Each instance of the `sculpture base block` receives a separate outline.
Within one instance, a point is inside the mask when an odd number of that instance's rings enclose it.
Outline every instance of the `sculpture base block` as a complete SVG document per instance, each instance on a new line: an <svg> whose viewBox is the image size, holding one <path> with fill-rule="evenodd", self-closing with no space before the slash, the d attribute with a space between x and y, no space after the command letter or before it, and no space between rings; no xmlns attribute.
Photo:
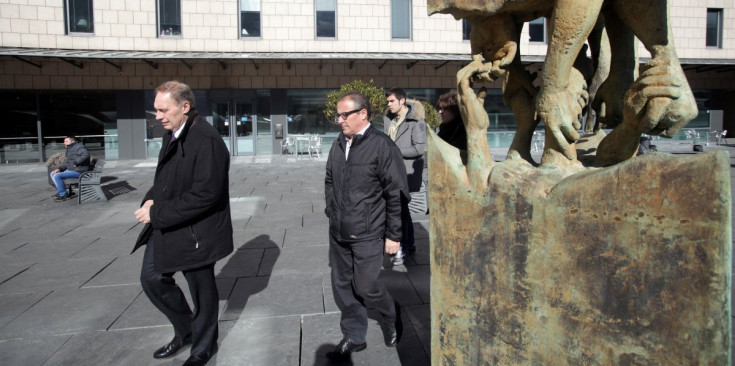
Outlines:
<svg viewBox="0 0 735 366"><path fill-rule="evenodd" d="M445 157L430 141L430 161L432 365L498 365L693 364L728 365L730 358L731 215L730 163L726 151L682 157L659 153L647 154L605 169L581 168L574 171L558 168L535 168L523 161L508 161L493 165L485 191L475 191L455 173L462 170L457 156Z"/></svg>

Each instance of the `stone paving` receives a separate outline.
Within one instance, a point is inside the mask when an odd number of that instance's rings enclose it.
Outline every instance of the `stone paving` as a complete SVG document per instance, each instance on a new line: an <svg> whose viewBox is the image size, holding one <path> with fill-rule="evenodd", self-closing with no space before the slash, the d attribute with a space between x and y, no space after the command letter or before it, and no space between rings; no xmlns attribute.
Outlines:
<svg viewBox="0 0 735 366"><path fill-rule="evenodd" d="M54 202L43 164L1 165L0 196L0 364L6 365L180 365L188 356L188 349L169 360L154 360L151 353L174 335L167 319L154 308L142 292L138 278L143 251L129 255L141 227L132 215L151 183L155 167L154 160L106 161L103 185L109 201L76 205L76 201ZM297 159L283 156L233 157L230 172L230 191L236 251L215 266L220 297L220 348L208 365L330 365L325 355L340 340L339 315L331 293L328 260L327 219L324 214L323 183L325 159ZM370 320L367 350L355 354L345 365L430 365L430 316L428 215L413 215L418 250L404 265L392 267L387 260L381 277L401 307L404 329L398 348L385 348L377 321ZM185 279L177 273L177 282L188 296ZM493 149L494 158L504 157L507 150ZM733 148L708 146L706 150Z"/></svg>

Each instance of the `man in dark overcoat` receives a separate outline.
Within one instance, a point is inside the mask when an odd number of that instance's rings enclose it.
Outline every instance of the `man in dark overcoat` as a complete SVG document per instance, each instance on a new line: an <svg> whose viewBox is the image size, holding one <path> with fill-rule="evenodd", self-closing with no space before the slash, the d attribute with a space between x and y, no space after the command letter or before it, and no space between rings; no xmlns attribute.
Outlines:
<svg viewBox="0 0 735 366"><path fill-rule="evenodd" d="M213 267L216 261L225 257L233 251L233 235L229 202L229 152L218 132L195 111L193 93L187 85L176 81L170 81L158 86L154 105L157 119L167 131L164 135L153 184L135 215L139 222L147 224L147 237L137 242L135 248L147 242L141 272L141 283L148 298L171 321L175 333L172 341L155 351L154 358L166 358L174 355L183 347L191 343L191 354L184 366L205 365L216 351L218 334L217 320L219 300ZM172 276L181 270L188 283L194 307L193 312Z"/></svg>
<svg viewBox="0 0 735 366"><path fill-rule="evenodd" d="M342 131L331 147L326 168L325 184L326 214L329 219L330 260L332 287L335 301L341 312L340 326L343 338L328 356L334 359L346 359L352 353L366 349L367 315L370 309L381 315L379 321L386 346L395 347L398 341L400 320L396 305L379 277L384 253L393 254L399 250L401 235L401 199L410 200L406 179L406 173L399 149L389 136L378 130L369 122L370 104L365 96L357 92L348 92L340 98L337 104L337 119Z"/></svg>

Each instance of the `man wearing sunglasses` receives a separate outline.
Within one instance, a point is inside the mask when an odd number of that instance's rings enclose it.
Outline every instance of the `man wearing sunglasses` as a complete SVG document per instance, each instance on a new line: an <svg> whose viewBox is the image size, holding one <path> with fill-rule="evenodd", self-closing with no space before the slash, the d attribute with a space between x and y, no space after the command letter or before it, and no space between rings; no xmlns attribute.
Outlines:
<svg viewBox="0 0 735 366"><path fill-rule="evenodd" d="M370 107L367 97L357 92L348 92L338 100L336 121L340 124L342 132L332 145L327 162L325 184L326 213L329 218L331 280L335 301L341 312L340 324L343 338L328 356L333 359L341 359L366 348L367 318L368 309L376 311L381 316L380 323L386 346L393 347L398 343L400 325L397 306L379 278L384 253L394 254L398 251L402 234L401 219L401 196L408 197L406 174L400 151L390 137L373 127L369 121Z"/></svg>

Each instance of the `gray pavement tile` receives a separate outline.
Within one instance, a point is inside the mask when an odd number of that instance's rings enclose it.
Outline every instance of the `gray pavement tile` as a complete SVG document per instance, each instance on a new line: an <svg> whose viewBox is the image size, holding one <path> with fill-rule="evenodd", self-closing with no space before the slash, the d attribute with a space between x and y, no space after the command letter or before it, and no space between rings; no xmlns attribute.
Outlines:
<svg viewBox="0 0 735 366"><path fill-rule="evenodd" d="M324 312L321 278L321 274L298 274L300 275L273 276L238 279L233 290L221 319L227 320L295 315L320 313Z"/></svg>
<svg viewBox="0 0 735 366"><path fill-rule="evenodd" d="M0 353L3 366L42 366L58 350L73 336L70 335L56 335L52 336L47 336L0 341Z"/></svg>
<svg viewBox="0 0 735 366"><path fill-rule="evenodd" d="M18 294L0 295L0 320L0 328L7 324L50 293L50 292L44 292L26 293Z"/></svg>
<svg viewBox="0 0 735 366"><path fill-rule="evenodd" d="M1 210L0 211L0 236L5 234L18 228L23 227L23 221L19 219L27 213L31 208L6 208Z"/></svg>
<svg viewBox="0 0 735 366"><path fill-rule="evenodd" d="M322 246L296 247L282 250L274 249L266 249L263 261L257 276L300 274L328 272L330 269L328 265L328 245Z"/></svg>
<svg viewBox="0 0 735 366"><path fill-rule="evenodd" d="M323 204L319 209L320 210L310 214L305 214L303 217L303 226L306 228L318 228L324 232L328 232L329 222L327 217L324 212Z"/></svg>
<svg viewBox="0 0 735 366"><path fill-rule="evenodd" d="M368 366L381 365L389 366L402 364L399 356L400 342L398 349L385 347L381 329L375 320L369 318L367 336L367 349L351 355L350 359L343 362L334 362L327 358L326 354L331 351L342 338L339 325L340 313L330 313L332 314L303 315L301 364L318 366L335 365L361 365Z"/></svg>
<svg viewBox="0 0 735 366"><path fill-rule="evenodd" d="M265 249L245 249L241 250L236 250L228 256L219 261L215 265L215 273L217 278L227 278L250 277L256 276L262 261Z"/></svg>
<svg viewBox="0 0 735 366"><path fill-rule="evenodd" d="M253 229L238 231L234 232L235 249L271 248L275 245L277 247L282 247L283 245L285 233L285 228L271 227L272 228L257 229Z"/></svg>
<svg viewBox="0 0 735 366"><path fill-rule="evenodd" d="M4 235L0 236L0 241L5 242L29 242L46 240L52 238L59 238L79 227L83 225L76 220L72 223L50 223L40 227L20 228ZM69 235L68 237L74 238L77 235Z"/></svg>
<svg viewBox="0 0 735 366"><path fill-rule="evenodd" d="M403 307L402 310L403 324L409 324L414 329L417 335L420 340L426 354L431 355L431 308L429 304L421 305Z"/></svg>
<svg viewBox="0 0 735 366"><path fill-rule="evenodd" d="M296 247L317 246L322 246L329 245L329 236L327 226L305 226L303 227L299 227L287 228L285 232L284 244L283 247L289 249Z"/></svg>
<svg viewBox="0 0 735 366"><path fill-rule="evenodd" d="M250 219L245 227L248 230L255 230L272 228L277 227L283 228L294 227L300 227L304 224L301 213L296 215L282 216L281 215L271 216L254 216Z"/></svg>
<svg viewBox="0 0 735 366"><path fill-rule="evenodd" d="M421 265L419 266L412 266L408 267L406 273L412 285L416 291L419 297L425 305L426 304L430 303L430 265Z"/></svg>
<svg viewBox="0 0 735 366"><path fill-rule="evenodd" d="M0 239L0 255L14 250L26 244L27 242L28 241L20 240L3 240L1 236Z"/></svg>
<svg viewBox="0 0 735 366"><path fill-rule="evenodd" d="M245 366L270 365L299 365L301 318L300 315L254 319L239 319L220 339L219 351L209 363L211 365L241 365Z"/></svg>
<svg viewBox="0 0 735 366"><path fill-rule="evenodd" d="M113 258L129 256L138 234L137 231L134 236L130 235L100 237L93 241L92 243L73 254L69 259L81 259L104 258Z"/></svg>
<svg viewBox="0 0 735 366"><path fill-rule="evenodd" d="M429 223L428 216L426 220L419 220L413 219L414 232L414 239L429 239Z"/></svg>
<svg viewBox="0 0 735 366"><path fill-rule="evenodd" d="M84 248L97 239L97 237L83 237L77 238L69 235L65 235L58 238L41 240L42 241L32 241L14 250L2 254L3 259L15 263L42 263L55 262L59 260L68 259L78 251Z"/></svg>
<svg viewBox="0 0 735 366"><path fill-rule="evenodd" d="M231 215L233 222L238 221L247 221L251 216L263 214L267 203L264 199L260 197L238 196L234 195L231 191L230 196L230 201Z"/></svg>
<svg viewBox="0 0 735 366"><path fill-rule="evenodd" d="M4 260L0 262L3 265L0 265L0 284L6 281L24 271L31 267L34 264L16 264L9 261Z"/></svg>
<svg viewBox="0 0 735 366"><path fill-rule="evenodd" d="M123 313L114 322L109 329L113 330L162 326L167 326L171 324L166 317L153 305L145 294L141 293ZM226 304L235 283L235 279L218 279L216 281L220 300L219 303L219 314L223 314ZM174 278L184 294L191 308L192 303L187 282L180 272L175 274Z"/></svg>
<svg viewBox="0 0 735 366"><path fill-rule="evenodd" d="M416 290L405 272L400 272L389 270L383 270L379 277L395 301L404 306L422 304L424 303L418 295Z"/></svg>
<svg viewBox="0 0 735 366"><path fill-rule="evenodd" d="M0 285L0 294L30 292L66 288L79 288L96 274L109 264L111 263L112 259L82 259L78 260L68 260L49 263L41 263L37 264Z"/></svg>
<svg viewBox="0 0 735 366"><path fill-rule="evenodd" d="M106 330L123 312L142 290L138 284L129 286L117 286L79 289L59 290L55 291L18 316L0 329L0 339L74 333L93 330Z"/></svg>
<svg viewBox="0 0 735 366"><path fill-rule="evenodd" d="M118 366L181 365L189 355L188 347L171 359L165 360L157 360L152 357L153 352L173 337L173 330L169 327L151 327L151 328L110 331L88 332L74 335L55 353L49 359L44 365L113 365Z"/></svg>
<svg viewBox="0 0 735 366"><path fill-rule="evenodd" d="M293 215L297 212L300 217L300 215L313 212L313 207L311 201L301 202L295 202L288 200L284 200L279 202L269 202L266 207L264 211L265 215Z"/></svg>
<svg viewBox="0 0 735 366"><path fill-rule="evenodd" d="M290 205L301 205L305 207L311 205L312 206L309 212L313 212L313 207L312 202L314 202L316 198L320 198L307 193L300 189L297 189L296 192L285 192L281 198L281 202ZM323 198L323 187L321 195Z"/></svg>
<svg viewBox="0 0 735 366"><path fill-rule="evenodd" d="M322 213L322 215L325 211L326 203L324 199L319 200L313 201L312 200L314 212L317 213Z"/></svg>
<svg viewBox="0 0 735 366"><path fill-rule="evenodd" d="M139 250L133 255L125 255L115 258L110 265L106 267L83 285L83 288L105 286L140 284L140 271L142 263L143 254L144 250Z"/></svg>

